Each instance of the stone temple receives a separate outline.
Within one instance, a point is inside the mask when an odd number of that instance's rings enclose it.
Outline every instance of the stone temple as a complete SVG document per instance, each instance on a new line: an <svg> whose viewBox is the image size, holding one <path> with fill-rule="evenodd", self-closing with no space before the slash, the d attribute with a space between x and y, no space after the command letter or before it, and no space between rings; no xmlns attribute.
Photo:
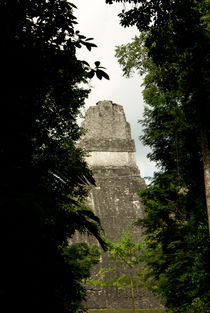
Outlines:
<svg viewBox="0 0 210 313"><path fill-rule="evenodd" d="M91 190L87 201L101 221L107 239L112 240L119 238L120 234L131 228L133 236L140 241L141 237L141 229L132 225L134 221L144 216L144 209L140 199L137 193L140 189L145 188L145 183L141 176L138 168L136 164L136 153L134 141L131 137L131 131L130 126L126 119L123 107L110 101L99 101L96 106L92 106L87 110L84 121L81 126L87 131L81 140L80 146L88 151L87 162L93 171L96 184ZM88 297L86 307L94 309L111 308L130 308L131 304L130 296L128 291L118 290L111 288L92 287L88 292ZM156 299L146 290L140 289L136 297L136 308L146 308L159 307L159 301ZM110 265L105 253L102 253L100 264L93 270L93 275L98 272L100 267L109 267Z"/></svg>

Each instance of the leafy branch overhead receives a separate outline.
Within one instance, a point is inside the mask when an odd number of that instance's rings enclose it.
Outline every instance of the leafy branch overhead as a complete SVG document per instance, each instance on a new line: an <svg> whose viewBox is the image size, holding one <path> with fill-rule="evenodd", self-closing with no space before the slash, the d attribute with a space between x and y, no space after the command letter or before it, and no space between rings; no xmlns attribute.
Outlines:
<svg viewBox="0 0 210 313"><path fill-rule="evenodd" d="M109 77L107 73L102 70L102 69L106 69L104 67L100 66L100 62L98 61L95 62L95 67L94 69L90 68L89 64L87 62L83 61L82 61L84 65L84 68L87 72L86 76L90 79L94 77L95 74L97 78L101 80L103 78L107 79L108 81L109 79Z"/></svg>
<svg viewBox="0 0 210 313"><path fill-rule="evenodd" d="M98 61L95 62L95 67L93 68L92 69L87 61L81 61L82 65L83 63L83 68L86 72L87 79L88 77L89 79L93 78L95 74L97 78L101 80L103 78L109 80L109 77L107 73L102 70L102 69L106 69L102 66L100 66L100 62ZM79 31L76 31L77 39L75 42L75 46L78 48L81 48L83 44L90 52L93 47L97 47L95 44L90 42L91 40L92 42L93 38L86 38L86 37L82 35L81 36Z"/></svg>

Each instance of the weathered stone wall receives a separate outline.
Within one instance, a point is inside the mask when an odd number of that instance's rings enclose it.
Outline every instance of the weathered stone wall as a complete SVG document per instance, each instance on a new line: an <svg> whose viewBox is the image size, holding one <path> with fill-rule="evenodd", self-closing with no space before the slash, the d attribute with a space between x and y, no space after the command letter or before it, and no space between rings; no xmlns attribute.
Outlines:
<svg viewBox="0 0 210 313"><path fill-rule="evenodd" d="M141 240L141 228L132 226L132 223L138 219L143 217L144 211L141 201L136 192L145 187L145 183L141 176L135 160L135 144L131 137L131 133L130 126L126 120L123 107L108 101L100 101L97 105L89 108L86 113L82 127L87 131L81 140L80 146L89 151L89 157L87 157L87 161L93 171L96 185L90 192L88 202L93 209L97 216L99 216L106 235L107 239L112 240L118 238L121 233L132 227L133 234L136 240ZM128 291L119 291L113 288L109 288L103 289L98 287L88 291L88 300L86 304L86 308L130 308L131 299ZM159 301L152 296L147 290L140 289L137 293L136 298L136 306L139 308L159 307ZM110 263L105 253L102 253L102 257L100 262L93 271L93 276L102 267L109 267Z"/></svg>
<svg viewBox="0 0 210 313"><path fill-rule="evenodd" d="M96 106L89 107L88 111L86 113L85 119L82 125L82 127L88 130L88 131L83 140L90 140L97 138L100 142L104 139L116 140L123 139L127 139L133 142L131 138L131 131L129 123L126 120L124 112L123 107L120 105L115 104L110 101L99 101ZM100 149L100 143L99 146ZM101 150L96 150L99 151Z"/></svg>

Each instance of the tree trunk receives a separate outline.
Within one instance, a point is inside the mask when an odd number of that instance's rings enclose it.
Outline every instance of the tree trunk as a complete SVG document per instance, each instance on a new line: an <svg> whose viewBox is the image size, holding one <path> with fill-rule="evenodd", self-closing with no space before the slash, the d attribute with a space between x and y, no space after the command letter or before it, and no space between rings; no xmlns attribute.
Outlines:
<svg viewBox="0 0 210 313"><path fill-rule="evenodd" d="M135 294L133 281L133 277L132 268L130 271L130 275L131 289L131 293L132 307L132 312L135 313Z"/></svg>
<svg viewBox="0 0 210 313"><path fill-rule="evenodd" d="M203 162L204 176L205 192L206 198L207 214L208 218L209 234L210 236L210 151L208 143L208 138L207 140L206 132L202 131L201 137L202 147Z"/></svg>

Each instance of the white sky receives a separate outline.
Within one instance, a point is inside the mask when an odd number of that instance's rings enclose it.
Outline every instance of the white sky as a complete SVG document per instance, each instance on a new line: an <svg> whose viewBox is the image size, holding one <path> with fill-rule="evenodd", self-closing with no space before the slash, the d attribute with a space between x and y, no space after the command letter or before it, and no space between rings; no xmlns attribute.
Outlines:
<svg viewBox="0 0 210 313"><path fill-rule="evenodd" d="M86 102L85 108L95 105L99 101L106 100L110 100L123 106L127 120L131 127L132 137L135 141L136 149L136 156L137 164L140 170L142 177L152 176L156 166L145 157L148 152L148 148L143 146L138 137L142 134L141 130L141 126L138 122L142 117L144 106L141 90L142 78L137 75L133 75L133 77L128 79L122 76L122 70L119 65L115 56L115 46L128 43L135 35L138 35L138 31L135 27L127 28L123 28L119 23L119 19L118 15L123 7L123 4L117 4L109 5L105 4L105 0L76 0L74 2L78 9L75 11L75 15L78 19L78 28L79 32L87 37L95 38L92 42L96 44L98 48L93 48L90 53L86 48L78 49L78 58L87 62L94 67L94 61L100 61L101 65L105 67L110 80L93 78L91 81L92 90Z"/></svg>

